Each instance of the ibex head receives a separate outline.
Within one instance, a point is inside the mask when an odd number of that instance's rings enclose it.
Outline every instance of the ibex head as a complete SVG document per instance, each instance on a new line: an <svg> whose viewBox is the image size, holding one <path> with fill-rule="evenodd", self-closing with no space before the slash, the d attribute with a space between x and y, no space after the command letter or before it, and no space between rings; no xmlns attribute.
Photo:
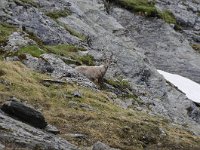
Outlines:
<svg viewBox="0 0 200 150"><path fill-rule="evenodd" d="M109 58L106 58L106 54L104 53L103 52L103 57L107 59L104 60L104 65L107 70L110 65L112 61L113 57L113 52L111 52L111 54Z"/></svg>

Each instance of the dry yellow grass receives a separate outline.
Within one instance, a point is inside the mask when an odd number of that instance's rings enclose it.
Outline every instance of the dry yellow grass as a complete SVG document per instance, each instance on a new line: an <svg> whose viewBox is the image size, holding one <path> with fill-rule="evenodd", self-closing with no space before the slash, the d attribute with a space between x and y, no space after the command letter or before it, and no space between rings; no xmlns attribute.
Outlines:
<svg viewBox="0 0 200 150"><path fill-rule="evenodd" d="M10 96L14 96L42 110L43 113L48 122L58 127L61 131L61 136L71 142L82 147L86 146L90 146L97 141L101 141L113 147L120 148L124 150L145 149L143 148L152 149L160 148L158 149L196 149L200 148L200 138L193 135L189 132L178 127L171 125L170 122L160 117L153 117L143 112L139 112L134 110L125 110L109 102L107 93L103 91L99 92L92 91L92 90L74 85L68 84L61 85L53 84L46 86L41 82L44 79L52 79L47 75L41 74L34 72L18 62L6 62L0 61L0 102L5 101ZM75 90L79 90L83 96L82 98L75 98L70 94ZM69 134L71 133L78 133L86 135L86 138L72 138ZM82 104L90 105L93 109L93 111L86 110L80 107L78 107ZM69 102L74 102L77 107L69 107ZM162 128L167 135L162 135L161 130Z"/></svg>

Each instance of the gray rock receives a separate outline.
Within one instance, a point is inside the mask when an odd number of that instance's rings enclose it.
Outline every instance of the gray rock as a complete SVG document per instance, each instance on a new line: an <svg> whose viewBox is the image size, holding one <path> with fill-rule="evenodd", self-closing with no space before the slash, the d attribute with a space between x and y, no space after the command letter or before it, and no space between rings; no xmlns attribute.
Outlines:
<svg viewBox="0 0 200 150"><path fill-rule="evenodd" d="M27 34L20 32L15 32L13 33L12 33L9 37L7 44L4 48L5 50L10 51L16 51L20 49L22 47L29 45L36 45L36 42L32 40L27 37Z"/></svg>
<svg viewBox="0 0 200 150"><path fill-rule="evenodd" d="M78 38L72 35L66 30L61 26L57 24L54 20L44 15L44 13L40 12L37 8L29 6L17 5L19 4L12 1L8 2L10 3L4 3L4 9L11 14L8 21L8 17L4 20L2 19L6 17L1 13L0 14L1 22L5 21L19 26L23 26L25 31L28 33L34 33L43 43L48 44L68 43L71 44L79 44L80 42Z"/></svg>
<svg viewBox="0 0 200 150"><path fill-rule="evenodd" d="M79 133L75 134L68 134L66 135L72 138L85 139L87 136L83 134L77 134Z"/></svg>
<svg viewBox="0 0 200 150"><path fill-rule="evenodd" d="M46 127L47 125L47 124L44 117L41 112L38 111L31 107L24 104L20 102L15 98L11 98L11 99L3 104L1 108L1 110L8 114L9 115L14 118L16 118L21 121L29 124L37 128L41 128L42 129Z"/></svg>
<svg viewBox="0 0 200 150"><path fill-rule="evenodd" d="M57 134L61 133L60 132L56 127L49 124L45 127L45 130L50 133Z"/></svg>
<svg viewBox="0 0 200 150"><path fill-rule="evenodd" d="M0 145L0 150L4 150L5 148L5 146L1 144Z"/></svg>
<svg viewBox="0 0 200 150"><path fill-rule="evenodd" d="M44 60L45 59L39 58L34 57L29 54L25 54L23 59L22 57L21 59L22 63L26 65L28 67L37 71L44 73L51 73L55 70L54 69L50 64L49 62Z"/></svg>
<svg viewBox="0 0 200 150"><path fill-rule="evenodd" d="M14 56L12 57L6 57L5 60L8 61L20 61L19 57L18 56Z"/></svg>
<svg viewBox="0 0 200 150"><path fill-rule="evenodd" d="M162 76L161 77L155 69L163 69L166 71L177 73L199 82L200 82L199 74L200 72L200 62L199 55L196 54L190 46L188 40L182 35L174 31L173 28L168 25L161 20L157 19L147 19L143 17L135 15L125 10L118 8L114 8L111 15L105 15L100 6L96 1L86 1L79 0L75 4L73 0L68 0L72 3L71 10L73 7L73 15L64 18L60 18L59 21L67 24L73 28L84 34L84 33L91 36L90 47L92 51L96 51L98 53L102 50L106 53L113 52L115 61L109 68L106 74L106 77L114 77L121 76L129 81L133 91L138 95L145 105L151 104L150 108L153 113L160 114L174 121L182 124L183 123L188 122L192 130L197 133L199 128L195 121L187 115L187 108L193 103L187 99L185 95L170 85L166 83ZM193 18L189 18L191 19L187 21L192 24ZM78 22L82 22L80 26Z"/></svg>
<svg viewBox="0 0 200 150"><path fill-rule="evenodd" d="M94 144L92 150L109 150L111 148L109 146L105 145L105 144L98 141L98 142Z"/></svg>
<svg viewBox="0 0 200 150"><path fill-rule="evenodd" d="M200 19L197 13L199 10L199 3L194 4L193 0L180 1L178 0L171 1L167 0L157 0L156 6L160 9L169 8L175 16L179 22L184 24L183 35L174 31L173 27L156 18L151 18L147 19L141 16L135 15L121 8L114 8L110 15L103 11L102 7L103 5L102 1L90 0L78 0L58 1L49 0L37 1L41 8L34 8L29 5L25 7L17 5L12 1L4 0L0 3L4 6L4 10L0 9L0 21L18 25L21 24L25 27L25 32L32 32L46 44L51 44L66 43L79 45L81 40L71 35L62 27L58 23L62 23L79 32L84 35L88 36L87 40L84 44L88 50L89 54L93 54L98 64L102 64L103 52L107 55L112 51L114 55L114 62L110 65L105 77L122 77L130 82L131 92L134 92L150 110L154 114L160 114L173 121L181 124L188 123L190 130L200 134L200 128L196 119L188 114L187 109L193 104L186 96L171 85L167 83L162 76L158 74L157 69L179 74L189 78L200 83L200 62L199 55L191 47L187 39L195 38L198 43ZM54 55L46 54L40 56L54 69L51 75L55 78L60 78L68 82L75 82L79 85L89 87L95 90L96 86L85 77L75 72L73 68L66 64L61 58ZM44 15L49 10L63 10L65 6L69 10L73 13L67 17L60 18L55 21Z"/></svg>
<svg viewBox="0 0 200 150"><path fill-rule="evenodd" d="M199 34L200 32L199 30L200 26L199 22L200 18L199 14L198 13L200 9L200 5L199 1L194 1L190 0L182 1L176 0L172 1L166 0L157 0L156 5L157 8L162 11L167 9L168 10L173 13L178 23L182 26L183 30L183 32L186 36L188 39L200 42L199 38L200 38Z"/></svg>
<svg viewBox="0 0 200 150"><path fill-rule="evenodd" d="M129 108L128 107L133 105L132 99L120 100L122 99L117 98L116 99L112 99L111 102L114 102L112 103L116 104L125 109Z"/></svg>
<svg viewBox="0 0 200 150"><path fill-rule="evenodd" d="M128 12L124 10L114 9L114 16L126 27L129 32L127 32L126 36L130 36L134 41L136 46L140 48L139 51L145 55L153 64L157 69L164 70L173 73L179 74L183 76L187 77L199 83L200 83L200 79L198 74L200 73L200 65L199 56L191 47L188 41L184 36L179 33L174 31L171 27L162 21L154 19L155 20L150 21L140 16L137 16Z"/></svg>
<svg viewBox="0 0 200 150"><path fill-rule="evenodd" d="M73 96L78 98L82 98L82 94L78 91L74 91L73 94Z"/></svg>
<svg viewBox="0 0 200 150"><path fill-rule="evenodd" d="M89 51L79 51L78 54L80 56L84 56L89 54Z"/></svg>
<svg viewBox="0 0 200 150"><path fill-rule="evenodd" d="M200 123L200 110L198 106L197 108L195 104L194 104L192 105L191 106L187 108L188 114L192 119L199 123Z"/></svg>
<svg viewBox="0 0 200 150"><path fill-rule="evenodd" d="M103 143L98 141L99 142L96 142L93 146L92 150L120 150L118 149L110 148L109 146Z"/></svg>
<svg viewBox="0 0 200 150"><path fill-rule="evenodd" d="M0 134L0 142L3 143L10 143L16 145L14 146L20 149L34 149L39 147L41 149L47 150L51 149L60 150L78 150L78 148L65 140L56 136L52 134L46 133L39 129L37 129L29 125L13 119L9 117L0 111L0 129L1 127Z"/></svg>

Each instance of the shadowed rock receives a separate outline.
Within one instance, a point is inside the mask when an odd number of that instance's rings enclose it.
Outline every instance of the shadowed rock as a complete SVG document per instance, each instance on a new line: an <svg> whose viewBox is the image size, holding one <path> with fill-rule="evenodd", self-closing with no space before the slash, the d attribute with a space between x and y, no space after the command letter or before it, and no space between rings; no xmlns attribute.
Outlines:
<svg viewBox="0 0 200 150"><path fill-rule="evenodd" d="M0 130L1 128L0 132L0 149L1 150L1 148L6 149L10 149L10 147L6 147L6 143L10 144L7 146L16 146L11 148L22 150L23 149L34 150L32 149L49 150L78 150L78 148L67 141L63 139L52 134L50 134L39 129L33 127L20 121L14 119L6 115L0 109Z"/></svg>
<svg viewBox="0 0 200 150"><path fill-rule="evenodd" d="M42 129L46 127L47 126L47 122L45 120L44 116L38 111L33 108L30 107L22 103L17 101L18 100L13 98L3 104L1 108L2 112L3 111L12 117L16 118L21 121L29 124L37 128L41 128Z"/></svg>

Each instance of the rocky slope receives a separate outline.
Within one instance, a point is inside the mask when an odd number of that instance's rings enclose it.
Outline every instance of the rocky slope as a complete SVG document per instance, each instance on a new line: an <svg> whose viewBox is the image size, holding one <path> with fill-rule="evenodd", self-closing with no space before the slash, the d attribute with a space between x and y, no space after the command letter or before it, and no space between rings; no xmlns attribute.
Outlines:
<svg viewBox="0 0 200 150"><path fill-rule="evenodd" d="M190 45L199 43L199 1L177 1L158 0L155 5L158 10L163 11L167 9L173 13L178 25L183 29L175 32L173 24L168 24L156 17L146 17L141 13L133 13L109 2L109 15L107 11L107 2L99 0L61 0L57 1L49 0L0 0L0 40L2 75L1 87L2 103L11 95L35 105L39 105L49 121L56 125L62 130L61 136L66 139L85 149L100 140L114 147L122 149L154 149L155 147L166 148L199 149L198 145L200 130L199 121L199 108L180 91L168 82L158 73L156 69L174 72L194 80L199 83L200 62L199 55ZM12 142L23 143L23 139L30 133L30 141L37 139L41 142L51 142L53 149L68 149L68 142L53 136L51 141L41 141L39 135L46 136L43 130L35 133L36 129L32 128L6 117L2 114L1 132L13 137ZM84 64L88 65L101 64L113 53L113 60L106 74L104 85L101 89L87 78L74 70L74 66ZM85 94L80 98L74 98L70 93L77 89L81 90ZM18 139L15 133L20 127L24 135ZM74 138L70 132L84 133ZM158 115L170 120L165 122L156 117ZM25 65L14 63L8 61L19 61ZM6 142L8 138L2 137L0 141ZM6 134L7 130L13 130L12 134ZM172 123L180 124L180 127L173 126ZM13 126L4 126L9 122ZM103 133L105 127L109 133ZM60 110L53 115L56 108ZM174 130L181 135L173 134ZM52 78L45 82L45 78ZM25 67L32 68L33 72ZM43 144L42 149L47 148ZM33 146L23 145L32 148ZM144 119L140 119L144 114ZM57 148L57 144L62 147ZM183 139L179 138L182 134ZM175 141L177 137L179 142Z"/></svg>

